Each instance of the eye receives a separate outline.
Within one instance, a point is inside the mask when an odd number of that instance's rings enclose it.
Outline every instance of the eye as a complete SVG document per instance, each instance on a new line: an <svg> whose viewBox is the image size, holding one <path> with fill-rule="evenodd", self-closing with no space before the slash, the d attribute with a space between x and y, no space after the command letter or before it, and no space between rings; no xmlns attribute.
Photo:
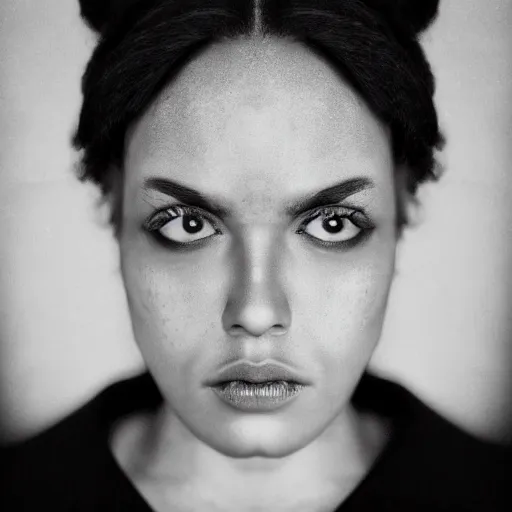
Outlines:
<svg viewBox="0 0 512 512"><path fill-rule="evenodd" d="M367 221L361 218L364 215L359 212L341 207L329 207L316 212L303 223L299 228L298 233L303 234L315 239L325 245L335 245L354 240L366 230L370 228Z"/></svg>
<svg viewBox="0 0 512 512"><path fill-rule="evenodd" d="M164 238L179 245L190 244L210 237L220 233L212 220L198 210L194 208L183 206L174 206L165 210L159 211L148 223L147 229L152 232L158 232L159 236Z"/></svg>

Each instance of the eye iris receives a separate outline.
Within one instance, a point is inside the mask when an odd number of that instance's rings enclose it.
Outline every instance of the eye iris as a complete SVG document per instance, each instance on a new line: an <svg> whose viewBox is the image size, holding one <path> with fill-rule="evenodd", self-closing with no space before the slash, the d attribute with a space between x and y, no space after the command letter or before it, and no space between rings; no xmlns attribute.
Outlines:
<svg viewBox="0 0 512 512"><path fill-rule="evenodd" d="M199 217L191 215L185 215L182 220L183 224L183 227L186 232L190 234L194 234L202 230L204 225L202 220Z"/></svg>
<svg viewBox="0 0 512 512"><path fill-rule="evenodd" d="M338 215L332 215L325 219L322 224L323 229L329 233L334 234L338 233L342 231L344 227L343 218Z"/></svg>

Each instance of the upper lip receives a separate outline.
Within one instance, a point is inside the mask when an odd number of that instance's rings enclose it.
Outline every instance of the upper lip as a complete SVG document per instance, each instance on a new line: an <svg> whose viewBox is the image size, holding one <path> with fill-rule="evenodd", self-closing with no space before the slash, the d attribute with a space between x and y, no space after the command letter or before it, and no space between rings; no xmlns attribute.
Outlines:
<svg viewBox="0 0 512 512"><path fill-rule="evenodd" d="M304 385L309 383L295 371L281 364L272 362L255 364L243 361L239 361L224 368L211 381L207 381L207 385L214 386L233 381L245 381L253 383L261 383L271 381L284 381L293 382Z"/></svg>

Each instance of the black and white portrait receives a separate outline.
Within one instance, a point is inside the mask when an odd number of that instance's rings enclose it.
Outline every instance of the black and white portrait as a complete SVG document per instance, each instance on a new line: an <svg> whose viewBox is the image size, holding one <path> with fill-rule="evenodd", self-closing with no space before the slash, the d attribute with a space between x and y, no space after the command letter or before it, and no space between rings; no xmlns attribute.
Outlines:
<svg viewBox="0 0 512 512"><path fill-rule="evenodd" d="M0 10L0 373L1 511L245 512L512 511L512 171L512 2L504 0L218 0L3 0Z"/></svg>

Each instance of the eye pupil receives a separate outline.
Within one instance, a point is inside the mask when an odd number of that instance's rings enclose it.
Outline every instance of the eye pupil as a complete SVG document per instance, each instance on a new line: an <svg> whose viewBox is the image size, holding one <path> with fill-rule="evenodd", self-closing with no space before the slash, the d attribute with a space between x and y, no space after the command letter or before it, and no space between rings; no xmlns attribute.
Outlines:
<svg viewBox="0 0 512 512"><path fill-rule="evenodd" d="M202 220L199 217L191 215L184 215L182 220L184 229L187 233L192 234L197 233L202 230L204 225Z"/></svg>
<svg viewBox="0 0 512 512"><path fill-rule="evenodd" d="M334 234L338 233L343 230L344 227L343 218L338 215L334 215L324 219L322 225L323 229L329 233Z"/></svg>

